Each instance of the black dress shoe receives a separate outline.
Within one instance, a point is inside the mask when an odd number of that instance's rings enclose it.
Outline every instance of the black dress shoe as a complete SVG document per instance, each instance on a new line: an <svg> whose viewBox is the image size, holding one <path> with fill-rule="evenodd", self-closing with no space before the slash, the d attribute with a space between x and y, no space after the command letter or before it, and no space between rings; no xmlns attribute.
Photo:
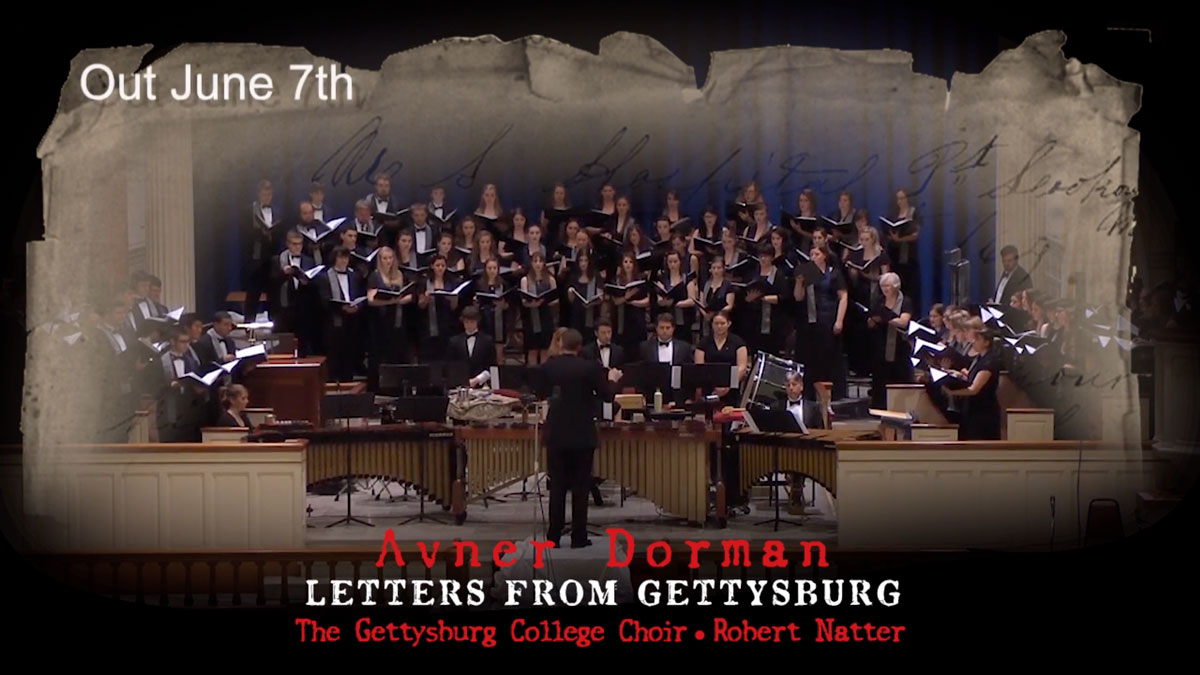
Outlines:
<svg viewBox="0 0 1200 675"><path fill-rule="evenodd" d="M598 484L592 484L590 491L595 504L598 508L604 506L604 502Z"/></svg>
<svg viewBox="0 0 1200 675"><path fill-rule="evenodd" d="M570 548L574 549L583 548L589 546L591 546L593 542L589 539L580 544L572 543Z"/></svg>

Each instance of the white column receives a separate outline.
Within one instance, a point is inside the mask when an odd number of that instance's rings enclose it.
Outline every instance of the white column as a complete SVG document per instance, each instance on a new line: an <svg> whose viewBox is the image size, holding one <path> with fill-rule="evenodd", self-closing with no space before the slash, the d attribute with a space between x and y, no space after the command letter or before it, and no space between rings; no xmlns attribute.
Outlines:
<svg viewBox="0 0 1200 675"><path fill-rule="evenodd" d="M181 305L192 311L196 306L195 273L193 167L191 127L188 122L159 124L148 132L143 148L145 251L146 270L163 280L163 303L172 309Z"/></svg>

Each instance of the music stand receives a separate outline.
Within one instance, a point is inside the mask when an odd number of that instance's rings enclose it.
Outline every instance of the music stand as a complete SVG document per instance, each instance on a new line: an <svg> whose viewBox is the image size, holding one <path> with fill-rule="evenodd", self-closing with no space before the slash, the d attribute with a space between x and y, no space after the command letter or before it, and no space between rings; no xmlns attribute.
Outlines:
<svg viewBox="0 0 1200 675"><path fill-rule="evenodd" d="M348 428L350 417L370 417L375 414L374 394L365 393L361 394L328 394L323 397L322 406L323 421L331 419L344 419ZM351 459L352 444L347 442L345 457L345 479L347 498L347 512L345 517L326 526L331 527L341 524L357 523L369 526L375 526L367 521L352 516L351 508L352 494L354 490Z"/></svg>
<svg viewBox="0 0 1200 675"><path fill-rule="evenodd" d="M773 433L790 433L799 434L804 432L792 413L786 410L773 410L766 408L747 409L745 414L751 426L755 431ZM775 512L774 518L754 523L753 525L773 524L774 531L778 531L780 523L802 526L801 522L783 519L780 514L780 503L779 496L774 494ZM772 449L772 455L773 467L771 479L773 487L775 478L780 472L779 445L775 444Z"/></svg>
<svg viewBox="0 0 1200 675"><path fill-rule="evenodd" d="M464 361L455 361L451 362L435 362L430 364L433 371L432 386L436 389L440 389L443 394L448 394L450 390L459 387L467 386L471 375L468 371L468 364Z"/></svg>
<svg viewBox="0 0 1200 675"><path fill-rule="evenodd" d="M380 364L378 389L380 394L402 397L415 395L415 390L426 390L432 387L434 379L432 369L429 364L410 365L406 364Z"/></svg>
<svg viewBox="0 0 1200 675"><path fill-rule="evenodd" d="M681 387L685 392L694 391L698 389L702 391L702 396L696 399L696 406L703 410L707 421L711 421L713 413L714 404L708 402L706 398L707 394L718 387L738 388L737 373L737 365L721 363L711 364L686 364L682 366L680 375Z"/></svg>
<svg viewBox="0 0 1200 675"><path fill-rule="evenodd" d="M413 396L396 399L396 415L398 419L415 423L428 422L445 423L449 401L448 396ZM427 467L426 454L428 450L428 442L419 443L418 464L418 481L419 509L418 514L402 521L397 525L404 525L414 521L423 522L427 519L438 523L447 524L442 520L425 514L425 498L428 482L426 473Z"/></svg>
<svg viewBox="0 0 1200 675"><path fill-rule="evenodd" d="M631 364L621 369L623 376L620 383L621 388L632 387L644 396L647 402L646 418L649 419L649 413L653 411L654 391L662 391L665 400L678 402L677 397L679 393L673 385L674 366L664 363L654 363L642 362L635 364Z"/></svg>

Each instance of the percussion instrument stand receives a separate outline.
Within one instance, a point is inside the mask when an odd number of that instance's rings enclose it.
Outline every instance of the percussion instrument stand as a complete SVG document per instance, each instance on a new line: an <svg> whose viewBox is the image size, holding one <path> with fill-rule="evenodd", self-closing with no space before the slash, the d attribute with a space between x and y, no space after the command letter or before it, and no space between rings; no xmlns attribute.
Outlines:
<svg viewBox="0 0 1200 675"><path fill-rule="evenodd" d="M402 526L414 521L421 523L427 520L441 524L449 524L435 516L425 514L426 495L428 482L427 477L427 463L426 459L428 450L428 438L425 442L420 444L420 450L418 454L418 471L420 483L417 489L419 505L419 509L418 514L403 520L396 525Z"/></svg>
<svg viewBox="0 0 1200 675"><path fill-rule="evenodd" d="M347 512L345 517L334 522L326 526L327 528L342 524L350 524L357 523L369 526L374 526L374 524L352 516L351 507L352 496L355 491L355 487L353 481L351 452L353 446L350 442L346 443L345 460L345 475L347 500L346 502ZM350 426L349 417L345 417L344 420L347 430ZM339 393L341 390L341 383L339 379L337 382Z"/></svg>
<svg viewBox="0 0 1200 675"><path fill-rule="evenodd" d="M775 446L772 450L773 462L773 470L771 475L772 487L772 493L775 504L774 510L775 514L773 518L754 523L753 525L773 524L774 531L778 531L780 523L802 526L802 522L784 519L780 517L780 500L775 487L774 482L780 473L779 447Z"/></svg>
<svg viewBox="0 0 1200 675"><path fill-rule="evenodd" d="M514 492L506 493L501 497L520 497L520 501L524 502L528 501L528 497L537 493L527 490L527 483L528 477L524 477L521 482L521 490ZM522 423L527 423L528 403L522 400ZM537 443L537 430L535 421L535 441L533 445L533 451L536 456L539 449ZM536 403L536 398L532 403L535 407L535 417L537 416Z"/></svg>

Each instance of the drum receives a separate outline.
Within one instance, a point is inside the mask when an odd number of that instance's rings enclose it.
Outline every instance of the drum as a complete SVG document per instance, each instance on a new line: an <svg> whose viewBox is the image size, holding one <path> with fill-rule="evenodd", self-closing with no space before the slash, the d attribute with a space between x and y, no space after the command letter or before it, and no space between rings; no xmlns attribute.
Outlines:
<svg viewBox="0 0 1200 675"><path fill-rule="evenodd" d="M790 372L799 372L803 374L804 368L802 364L762 352L756 355L755 361L749 373L747 385L744 389L741 407L746 408L752 401L768 406L780 397L786 397L786 378Z"/></svg>

